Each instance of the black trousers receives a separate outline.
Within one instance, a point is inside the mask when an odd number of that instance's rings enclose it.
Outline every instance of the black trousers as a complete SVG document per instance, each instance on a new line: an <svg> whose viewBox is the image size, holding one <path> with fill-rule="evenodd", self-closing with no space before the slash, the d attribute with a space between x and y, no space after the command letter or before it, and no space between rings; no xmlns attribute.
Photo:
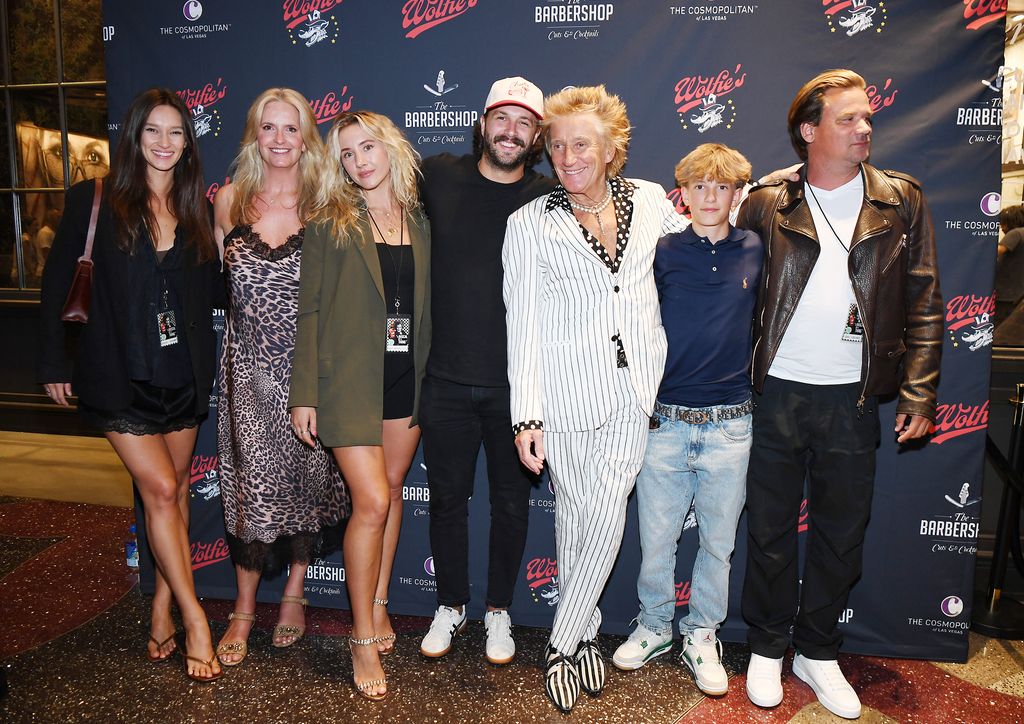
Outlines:
<svg viewBox="0 0 1024 724"><path fill-rule="evenodd" d="M499 609L510 606L526 543L531 486L537 479L520 464L512 432L509 387L481 387L460 384L428 376L423 382L419 417L430 492L430 536L439 604L454 607L466 604L470 599L468 567L468 502L473 493L476 464L482 442L486 455L491 516L486 604Z"/></svg>
<svg viewBox="0 0 1024 724"><path fill-rule="evenodd" d="M771 658L782 658L788 646L791 626L793 644L805 657L822 660L835 659L841 642L837 621L846 606L850 589L861 575L864 534L869 519L880 430L876 399L866 399L863 414L856 407L861 384L813 385L768 377L762 395L754 395L753 438L747 478L748 554L741 609L749 625L748 640L752 652ZM798 523L805 478L807 482L808 526L802 586L798 582Z"/></svg>

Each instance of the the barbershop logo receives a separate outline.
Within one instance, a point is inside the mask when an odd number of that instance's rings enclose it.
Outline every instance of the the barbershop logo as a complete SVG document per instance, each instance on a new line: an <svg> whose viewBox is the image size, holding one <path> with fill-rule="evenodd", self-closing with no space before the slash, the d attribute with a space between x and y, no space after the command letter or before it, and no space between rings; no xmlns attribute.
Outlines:
<svg viewBox="0 0 1024 724"><path fill-rule="evenodd" d="M337 91L332 90L317 98L309 100L315 118L318 125L329 122L342 113L350 110L354 103L354 97L349 92L348 85L344 85Z"/></svg>
<svg viewBox="0 0 1024 724"><path fill-rule="evenodd" d="M687 606L689 604L691 591L691 581L675 582L675 607Z"/></svg>
<svg viewBox="0 0 1024 724"><path fill-rule="evenodd" d="M979 497L970 498L970 482L964 482L956 495L955 499L948 494L944 496L946 501L961 510L979 503L982 499Z"/></svg>
<svg viewBox="0 0 1024 724"><path fill-rule="evenodd" d="M307 567L305 578L305 582L320 583L343 583L346 579L346 571L343 564L334 562L324 558L315 558Z"/></svg>
<svg viewBox="0 0 1024 724"><path fill-rule="evenodd" d="M682 77L675 85L674 102L683 130L694 128L701 134L710 129L724 124L726 129L731 129L736 117L736 109L732 99L725 97L744 85L747 75L742 69L742 64L737 64L734 69L724 69L714 75L690 75Z"/></svg>
<svg viewBox="0 0 1024 724"><path fill-rule="evenodd" d="M181 97L190 113L197 138L212 133L215 137L219 135L222 123L219 111L212 107L226 96L228 89L222 78L218 78L216 83L206 83L203 87L196 89L189 88L178 90L177 94Z"/></svg>
<svg viewBox="0 0 1024 724"><path fill-rule="evenodd" d="M412 513L413 517L425 517L429 516L430 490L428 484L409 484L403 485L402 492L403 501L412 503Z"/></svg>
<svg viewBox="0 0 1024 724"><path fill-rule="evenodd" d="M559 600L558 573L557 559L548 557L538 557L529 561L526 566L526 581L533 599L535 603L545 603L549 606L556 606Z"/></svg>
<svg viewBox="0 0 1024 724"><path fill-rule="evenodd" d="M191 40L204 39L214 33L230 31L230 23L210 23L196 24L203 16L204 8L200 0L187 0L181 7L181 14L187 24L172 25L158 27L160 36L176 36L183 40ZM106 28L104 28L104 40L107 40Z"/></svg>
<svg viewBox="0 0 1024 724"><path fill-rule="evenodd" d="M614 2L590 3L576 0L554 4L549 0L543 2L535 2L533 15L534 23L542 27L548 41L587 40L599 38L602 23L611 19L615 11Z"/></svg>
<svg viewBox="0 0 1024 724"><path fill-rule="evenodd" d="M887 15L886 3L882 0L834 0L822 0L826 20L831 33L841 32L848 36L853 36L873 29L875 33L881 33L886 25Z"/></svg>
<svg viewBox="0 0 1024 724"><path fill-rule="evenodd" d="M980 498L976 497L972 499L970 495L970 482L965 482L952 493L947 493L943 499L949 504L943 507L947 512L938 514L920 520L919 535L931 539L931 552L946 555L974 555L977 551L977 541L980 531L980 518L976 515L972 515L970 508L980 503Z"/></svg>
<svg viewBox="0 0 1024 724"><path fill-rule="evenodd" d="M947 332L954 348L964 346L972 352L992 344L994 333L994 323L991 318L995 310L995 295L984 296L963 294L952 297L947 303L945 319Z"/></svg>
<svg viewBox="0 0 1024 724"><path fill-rule="evenodd" d="M694 5L669 5L669 14L673 16L682 16L689 20L693 20L697 22L717 22L726 21L738 16L747 16L752 15L758 10L759 4L738 4L716 3L701 3Z"/></svg>
<svg viewBox="0 0 1024 724"><path fill-rule="evenodd" d="M1002 138L1002 111L1003 102L1002 93L1004 74L1004 68L1001 66L993 78L981 80L981 85L988 89L978 100L971 101L966 105L958 106L956 110L955 125L966 132L969 146L980 143L998 143Z"/></svg>
<svg viewBox="0 0 1024 724"><path fill-rule="evenodd" d="M339 35L339 24L335 16L329 12L341 4L342 0L286 0L283 4L282 21L293 45L301 44L308 48L328 40L330 45L335 43Z"/></svg>
<svg viewBox="0 0 1024 724"><path fill-rule="evenodd" d="M930 443L941 444L951 439L972 433L983 431L987 428L989 412L989 400L981 404L973 405L961 403L945 403L937 405L935 422L931 428L932 436Z"/></svg>
<svg viewBox="0 0 1024 724"><path fill-rule="evenodd" d="M221 537L211 542L207 542L199 541L191 543L190 550L192 566L192 571L227 560L230 556L230 553L224 537Z"/></svg>
<svg viewBox="0 0 1024 724"><path fill-rule="evenodd" d="M419 90L420 96L428 102L414 106L414 110L406 111L404 115L404 125L409 135L415 137L415 145L446 145L462 143L471 138L473 125L479 120L480 111L459 102L465 93L459 91L459 83L451 78L446 69L442 68L427 81L422 83Z"/></svg>
<svg viewBox="0 0 1024 724"><path fill-rule="evenodd" d="M1008 7L1008 0L963 0L964 9L963 16L968 30L975 30L1001 19L1006 15Z"/></svg>
<svg viewBox="0 0 1024 724"><path fill-rule="evenodd" d="M190 489L192 489L192 495L202 495L203 499L208 501L220 495L220 487L218 471L219 458L217 454L212 455L193 455L190 470Z"/></svg>
<svg viewBox="0 0 1024 724"><path fill-rule="evenodd" d="M464 14L477 5L477 0L407 0L402 9L402 27L406 32L404 36L411 39L441 24L457 18Z"/></svg>

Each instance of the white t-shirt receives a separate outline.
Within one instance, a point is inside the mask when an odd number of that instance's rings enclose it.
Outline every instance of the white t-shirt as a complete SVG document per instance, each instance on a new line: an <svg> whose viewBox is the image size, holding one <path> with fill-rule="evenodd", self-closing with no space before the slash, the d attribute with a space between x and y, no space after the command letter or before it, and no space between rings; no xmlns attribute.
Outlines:
<svg viewBox="0 0 1024 724"><path fill-rule="evenodd" d="M811 384L841 384L860 381L863 341L844 339L851 305L856 303L848 267L849 247L863 201L863 178L859 173L854 179L829 192L805 183L805 200L811 212L821 251L768 373L774 377Z"/></svg>

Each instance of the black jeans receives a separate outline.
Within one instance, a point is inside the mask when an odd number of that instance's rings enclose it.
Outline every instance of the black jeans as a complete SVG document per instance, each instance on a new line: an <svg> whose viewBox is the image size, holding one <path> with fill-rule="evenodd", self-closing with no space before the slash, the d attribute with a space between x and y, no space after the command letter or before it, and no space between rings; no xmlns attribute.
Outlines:
<svg viewBox="0 0 1024 724"><path fill-rule="evenodd" d="M454 607L466 604L470 599L468 567L468 502L473 493L476 463L482 441L487 461L491 523L490 527L487 606L506 608L511 604L526 542L531 486L537 479L520 464L512 432L509 388L462 385L429 376L423 381L419 416L430 495L430 536L439 604Z"/></svg>
<svg viewBox="0 0 1024 724"><path fill-rule="evenodd" d="M866 399L863 414L856 407L861 384L813 385L767 377L763 394L754 396L753 437L747 480L748 557L742 599L743 614L749 625L748 640L752 652L770 658L782 658L788 646L791 625L793 645L809 659L835 660L841 641L837 622L847 603L850 589L861 575L864 534L869 519L880 430L876 399ZM808 530L802 588L798 576L798 523L805 478L807 482Z"/></svg>

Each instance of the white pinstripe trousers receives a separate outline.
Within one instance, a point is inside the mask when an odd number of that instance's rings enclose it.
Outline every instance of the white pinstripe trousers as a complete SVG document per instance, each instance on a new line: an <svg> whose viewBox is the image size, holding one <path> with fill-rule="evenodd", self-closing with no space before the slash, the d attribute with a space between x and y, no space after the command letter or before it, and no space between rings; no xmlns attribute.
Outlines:
<svg viewBox="0 0 1024 724"><path fill-rule="evenodd" d="M632 490L643 460L648 437L649 417L641 408L627 369L615 369L610 384L614 389L617 403L610 419L598 429L578 432L544 432L544 443L550 473L555 485L555 528L559 583L559 598L550 639L551 646L560 652L572 655L582 640L592 640L598 633L602 618L597 604L609 577L622 541L628 496Z"/></svg>

